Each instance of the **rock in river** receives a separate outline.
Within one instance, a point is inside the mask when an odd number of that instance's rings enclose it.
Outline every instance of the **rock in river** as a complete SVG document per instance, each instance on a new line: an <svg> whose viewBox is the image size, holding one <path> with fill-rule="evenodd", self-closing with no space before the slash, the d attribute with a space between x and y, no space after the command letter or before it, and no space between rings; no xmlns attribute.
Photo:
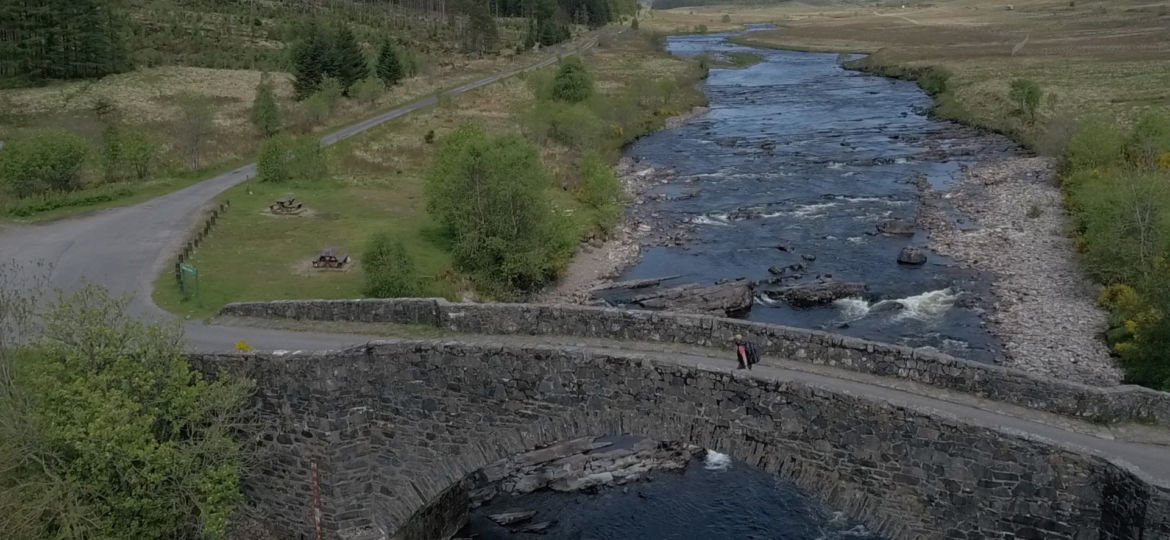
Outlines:
<svg viewBox="0 0 1170 540"><path fill-rule="evenodd" d="M624 297L625 289L619 284L610 285L605 292L609 297L611 303L633 305L648 309L713 314L724 316L740 315L750 310L754 299L753 292L754 284L749 280L739 279L708 286L693 283L667 288L636 289L638 294L632 297Z"/></svg>
<svg viewBox="0 0 1170 540"><path fill-rule="evenodd" d="M900 252L896 261L901 264L914 265L921 265L925 263L927 259L926 254L921 249L914 247L905 247Z"/></svg>
<svg viewBox="0 0 1170 540"><path fill-rule="evenodd" d="M915 233L915 228L913 223L905 220L897 219L882 221L877 226L878 232L889 235L902 236L913 236Z"/></svg>
<svg viewBox="0 0 1170 540"><path fill-rule="evenodd" d="M537 513L534 511L517 511L513 512L508 512L488 515L491 520L502 526L507 526L526 521L531 519Z"/></svg>
<svg viewBox="0 0 1170 540"><path fill-rule="evenodd" d="M828 304L838 299L861 295L866 291L866 286L860 283L840 282L824 282L795 285L768 292L769 296L780 299L796 307L811 307Z"/></svg>

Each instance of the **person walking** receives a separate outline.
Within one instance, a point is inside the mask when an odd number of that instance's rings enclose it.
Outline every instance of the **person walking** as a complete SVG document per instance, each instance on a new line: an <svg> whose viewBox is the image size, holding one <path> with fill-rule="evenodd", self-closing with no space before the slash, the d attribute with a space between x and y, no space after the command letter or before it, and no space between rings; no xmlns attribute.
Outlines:
<svg viewBox="0 0 1170 540"><path fill-rule="evenodd" d="M741 334L736 334L734 338L737 360L739 365L737 369L746 369L751 370L752 366L759 361L757 349L754 343L745 340Z"/></svg>

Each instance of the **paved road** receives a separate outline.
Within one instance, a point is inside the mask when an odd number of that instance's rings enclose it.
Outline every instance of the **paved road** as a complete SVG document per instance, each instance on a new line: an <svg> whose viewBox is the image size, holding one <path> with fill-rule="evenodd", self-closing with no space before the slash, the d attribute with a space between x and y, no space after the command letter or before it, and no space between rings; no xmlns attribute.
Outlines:
<svg viewBox="0 0 1170 540"><path fill-rule="evenodd" d="M171 261L185 240L187 231L198 221L199 211L221 192L256 175L256 165L252 163L164 196L132 206L99 211L80 216L31 225L0 225L0 262L15 261L27 274L16 279L22 286L30 287L51 267L47 280L49 288L70 292L88 283L103 285L115 295L129 295L131 313L154 319L170 317L152 302L153 281ZM348 338L291 334L286 332L246 332L249 343L265 348L328 347L355 341ZM323 137L323 144L329 145L409 113L435 105L440 95L432 95L373 117ZM188 333L194 346L221 349L244 337L241 332L226 328L210 328L197 323L188 323ZM458 95L518 74L547 66L557 61L557 55L573 51L569 48L559 48L546 58L531 66L497 74L442 92L444 96ZM594 37L581 44L580 51L598 44Z"/></svg>

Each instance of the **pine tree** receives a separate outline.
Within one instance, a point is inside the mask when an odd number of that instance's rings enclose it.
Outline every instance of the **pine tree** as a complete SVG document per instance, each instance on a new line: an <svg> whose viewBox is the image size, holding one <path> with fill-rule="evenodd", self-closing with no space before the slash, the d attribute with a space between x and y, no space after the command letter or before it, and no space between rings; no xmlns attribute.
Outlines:
<svg viewBox="0 0 1170 540"><path fill-rule="evenodd" d="M35 82L57 79L96 77L129 69L131 65L125 44L123 17L116 11L114 3L101 0L9 0L0 4L0 76L15 76Z"/></svg>
<svg viewBox="0 0 1170 540"><path fill-rule="evenodd" d="M293 84L297 99L303 99L314 93L325 75L330 63L330 48L319 25L314 22L309 25L306 32L306 36L292 48L292 60L294 79Z"/></svg>
<svg viewBox="0 0 1170 540"><path fill-rule="evenodd" d="M330 68L328 74L340 80L346 96L353 84L365 78L369 72L368 64L359 44L351 29L345 25L341 25L337 30L330 53Z"/></svg>
<svg viewBox="0 0 1170 540"><path fill-rule="evenodd" d="M387 86L393 85L400 81L403 76L403 67L398 55L389 41L384 41L380 49L376 70L378 77L384 81Z"/></svg>
<svg viewBox="0 0 1170 540"><path fill-rule="evenodd" d="M495 20L491 15L486 5L478 2L471 2L467 7L469 18L469 27L464 36L464 45L467 50L482 52L490 51L495 47L498 37L498 31Z"/></svg>
<svg viewBox="0 0 1170 540"><path fill-rule="evenodd" d="M251 112L251 119L258 132L265 138L270 137L279 131L281 126L281 114L268 73L264 72L258 85Z"/></svg>

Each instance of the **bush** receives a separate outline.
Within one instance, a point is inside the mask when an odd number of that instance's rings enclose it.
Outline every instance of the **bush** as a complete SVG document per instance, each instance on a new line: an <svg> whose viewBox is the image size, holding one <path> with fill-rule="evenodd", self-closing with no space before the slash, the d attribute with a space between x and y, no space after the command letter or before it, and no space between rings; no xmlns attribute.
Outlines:
<svg viewBox="0 0 1170 540"><path fill-rule="evenodd" d="M596 152L590 152L583 156L578 165L581 182L576 194L578 200L590 210L593 216L591 227L606 233L620 219L622 210L622 184L611 168Z"/></svg>
<svg viewBox="0 0 1170 540"><path fill-rule="evenodd" d="M371 238L360 262L365 275L365 286L362 293L367 297L382 298L407 297L419 295L420 289L414 262L409 256L402 242L393 238L387 233L378 233Z"/></svg>
<svg viewBox="0 0 1170 540"><path fill-rule="evenodd" d="M919 82L924 91L933 96L942 94L947 91L949 79L953 76L948 69L940 67L931 67L920 77Z"/></svg>
<svg viewBox="0 0 1170 540"><path fill-rule="evenodd" d="M1029 121L1034 121L1039 106L1043 95L1042 91L1038 84L1033 81L1026 79L1015 79L1010 84L1009 95L1009 99L1015 103L1019 112L1027 117Z"/></svg>
<svg viewBox="0 0 1170 540"><path fill-rule="evenodd" d="M18 198L54 191L70 191L80 187L82 168L90 151L89 147L81 137L65 131L41 131L25 138L12 140L0 151L0 177L9 191Z"/></svg>
<svg viewBox="0 0 1170 540"><path fill-rule="evenodd" d="M144 180L150 175L154 167L158 153L158 146L152 134L142 130L122 129L121 134L121 155L124 164L137 180Z"/></svg>
<svg viewBox="0 0 1170 540"><path fill-rule="evenodd" d="M1126 137L1115 123L1099 118L1092 118L1082 122L1069 140L1065 155L1066 165L1072 169L1086 169L1110 166L1121 161L1126 141Z"/></svg>
<svg viewBox="0 0 1170 540"><path fill-rule="evenodd" d="M479 126L465 125L443 140L426 179L428 210L442 226L451 239L452 253L457 266L471 275L482 291L494 296L513 297L524 291L530 291L551 280L572 250L574 240L552 209L547 192L550 183L534 147L518 136L491 137Z"/></svg>
<svg viewBox="0 0 1170 540"><path fill-rule="evenodd" d="M583 104L572 104L556 102L540 102L532 110L528 118L528 126L540 140L550 139L570 147L581 150L595 148L600 145L605 134L602 122L591 109Z"/></svg>
<svg viewBox="0 0 1170 540"><path fill-rule="evenodd" d="M386 86L382 79L375 77L369 77L357 83L353 88L351 92L355 99L368 105L372 104L386 92Z"/></svg>
<svg viewBox="0 0 1170 540"><path fill-rule="evenodd" d="M340 82L331 77L327 77L320 85L320 89L312 94L304 103L304 110L309 123L315 125L323 124L335 110L342 97L343 89Z"/></svg>
<svg viewBox="0 0 1170 540"><path fill-rule="evenodd" d="M1159 168L1159 158L1170 151L1170 116L1160 111L1149 111L1139 118L1126 145L1126 155L1132 164L1145 168Z"/></svg>
<svg viewBox="0 0 1170 540"><path fill-rule="evenodd" d="M630 24L630 28L635 31L639 29L639 21L637 18L633 18Z"/></svg>
<svg viewBox="0 0 1170 540"><path fill-rule="evenodd" d="M241 500L240 483L247 449L236 439L245 420L243 405L251 392L252 382L224 375L210 383L190 367L179 326L148 326L126 315L124 303L112 300L104 291L91 287L61 301L47 316L43 338L14 355L2 356L5 364L0 371L0 508L5 508L4 531L10 538L222 538L235 505Z"/></svg>
<svg viewBox="0 0 1170 540"><path fill-rule="evenodd" d="M110 181L116 181L131 177L141 181L150 175L158 150L152 135L143 130L116 125L110 125L104 130L102 138L102 164L106 179Z"/></svg>
<svg viewBox="0 0 1170 540"><path fill-rule="evenodd" d="M728 14L723 14L721 18L721 22L724 23L730 23L731 21L731 16Z"/></svg>
<svg viewBox="0 0 1170 540"><path fill-rule="evenodd" d="M554 79L552 89L552 97L557 100L573 103L578 103L591 97L594 92L594 87L592 79L581 60L574 56L562 60L560 67Z"/></svg>
<svg viewBox="0 0 1170 540"><path fill-rule="evenodd" d="M271 182L304 181L317 181L325 178L327 174L327 167L324 154L319 140L311 136L296 138L288 136L277 136L266 141L261 147L257 164L258 176L261 181Z"/></svg>

